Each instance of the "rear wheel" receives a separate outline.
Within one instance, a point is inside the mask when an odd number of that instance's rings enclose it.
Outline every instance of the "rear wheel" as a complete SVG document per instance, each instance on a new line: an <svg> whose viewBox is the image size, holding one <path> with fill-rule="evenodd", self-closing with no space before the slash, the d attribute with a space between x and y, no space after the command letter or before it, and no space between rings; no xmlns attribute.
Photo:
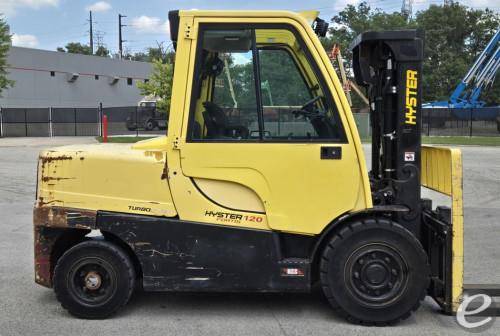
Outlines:
<svg viewBox="0 0 500 336"><path fill-rule="evenodd" d="M110 242L95 240L81 242L65 252L56 265L54 273L54 288L56 295L62 306L74 316L91 319L108 317L127 303L132 293L135 283L135 274L133 265L125 252L119 247Z"/></svg>
<svg viewBox="0 0 500 336"><path fill-rule="evenodd" d="M151 131L156 127L156 123L152 120L148 120L147 122L146 120L145 126L145 130L147 131Z"/></svg>
<svg viewBox="0 0 500 336"><path fill-rule="evenodd" d="M412 312L416 310L425 296L429 283L429 268L426 255L419 241L407 230L397 223L384 219L371 219L351 223L332 237L324 249L320 265L320 278L323 291L330 303L337 312L348 320L355 323L375 325L385 325L395 323L410 316Z"/></svg>

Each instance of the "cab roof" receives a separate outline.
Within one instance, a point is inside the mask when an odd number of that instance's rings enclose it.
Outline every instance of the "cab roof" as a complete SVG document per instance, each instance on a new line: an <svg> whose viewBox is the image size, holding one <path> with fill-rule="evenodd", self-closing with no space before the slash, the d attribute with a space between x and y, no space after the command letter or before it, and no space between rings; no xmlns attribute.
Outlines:
<svg viewBox="0 0 500 336"><path fill-rule="evenodd" d="M311 24L319 16L319 11L315 10L296 12L281 10L171 10L168 15L170 24L170 31L171 39L175 47L178 37L179 25L180 17L222 17L226 18L230 17L234 18L245 17L280 18L287 18L305 22Z"/></svg>

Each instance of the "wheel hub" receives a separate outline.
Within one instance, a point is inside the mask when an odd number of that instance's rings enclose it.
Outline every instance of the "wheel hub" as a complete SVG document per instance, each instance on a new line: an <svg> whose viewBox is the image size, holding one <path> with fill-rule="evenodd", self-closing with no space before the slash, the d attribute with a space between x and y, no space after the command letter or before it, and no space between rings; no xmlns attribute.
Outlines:
<svg viewBox="0 0 500 336"><path fill-rule="evenodd" d="M388 273L385 266L376 262L375 262L370 265L366 267L364 271L365 273L366 278L369 283L373 285L379 285L385 281L387 277L387 273Z"/></svg>
<svg viewBox="0 0 500 336"><path fill-rule="evenodd" d="M96 290L100 288L102 281L101 276L96 272L92 271L87 273L84 280L85 286L87 289L92 290Z"/></svg>
<svg viewBox="0 0 500 336"><path fill-rule="evenodd" d="M407 281L407 270L406 263L398 252L387 245L381 244L370 244L361 247L351 254L346 265L345 272L346 282L353 295L363 304L372 306L375 305L380 306L388 303L395 299L402 293Z"/></svg>

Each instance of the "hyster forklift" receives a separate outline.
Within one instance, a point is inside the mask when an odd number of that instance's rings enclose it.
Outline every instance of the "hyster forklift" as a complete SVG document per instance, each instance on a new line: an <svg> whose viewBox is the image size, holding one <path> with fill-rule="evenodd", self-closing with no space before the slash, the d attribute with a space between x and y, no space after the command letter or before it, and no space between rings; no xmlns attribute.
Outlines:
<svg viewBox="0 0 500 336"><path fill-rule="evenodd" d="M421 146L421 106L423 35L415 30L362 33L352 44L353 64L357 84L366 87L370 101L372 133L371 172L367 171L363 150L354 119L340 83L318 36L325 36L329 25L317 17L318 12L254 11L170 11L170 31L176 51L173 88L167 135L130 145L116 144L73 145L42 151L39 158L37 194L34 212L35 282L53 288L59 301L71 314L83 318L105 318L126 304L137 286L147 291L234 292L307 292L318 283L334 310L351 322L384 326L406 318L417 309L426 295L433 297L445 313L455 313L463 293L463 225L461 159L459 150ZM421 198L422 185L451 197L450 207L440 206L433 208L431 200Z"/></svg>

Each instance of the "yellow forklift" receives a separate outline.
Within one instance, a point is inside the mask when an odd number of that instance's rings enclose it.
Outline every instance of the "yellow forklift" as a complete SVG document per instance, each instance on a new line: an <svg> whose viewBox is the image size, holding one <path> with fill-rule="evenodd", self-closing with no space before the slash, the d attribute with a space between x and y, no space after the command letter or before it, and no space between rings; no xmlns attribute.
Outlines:
<svg viewBox="0 0 500 336"><path fill-rule="evenodd" d="M38 164L38 184L34 212L35 282L53 288L59 301L71 314L83 318L106 318L127 303L135 288L152 291L229 292L307 292L318 282L336 313L355 323L377 325L393 324L411 315L426 295L431 295L446 313L455 313L463 293L463 227L461 158L458 149L421 147L421 105L423 34L413 30L362 33L352 45L356 83L368 89L372 129L371 171L367 170L362 145L343 88L318 37L325 36L329 26L313 12L295 13L284 11L189 11L169 12L170 30L176 53L173 88L167 135L131 145L105 144L67 146L41 151ZM421 199L421 185L451 197L451 207L433 207L431 200Z"/></svg>

